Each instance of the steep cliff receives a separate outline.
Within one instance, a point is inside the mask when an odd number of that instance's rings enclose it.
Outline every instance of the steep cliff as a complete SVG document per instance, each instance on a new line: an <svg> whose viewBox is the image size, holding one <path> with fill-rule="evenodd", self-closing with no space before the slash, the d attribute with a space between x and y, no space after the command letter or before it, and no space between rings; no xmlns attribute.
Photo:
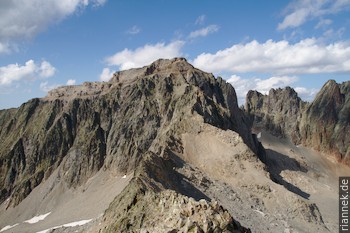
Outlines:
<svg viewBox="0 0 350 233"><path fill-rule="evenodd" d="M327 153L333 154L340 160L350 165L350 138L347 136L350 131L350 81L338 84L333 80L329 80L321 89L313 102L309 104L305 111L300 125L300 129L302 141L303 144Z"/></svg>
<svg viewBox="0 0 350 233"><path fill-rule="evenodd" d="M249 91L247 94L245 108L252 121L254 122L256 127L261 127L266 129L273 133L274 135L283 137L290 136L294 143L299 143L300 141L299 123L301 119L302 113L306 105L306 103L300 99L295 91L289 87L282 89L271 89L267 95L263 95L256 91Z"/></svg>
<svg viewBox="0 0 350 233"><path fill-rule="evenodd" d="M330 80L324 85L315 98L313 102L307 103L301 100L293 89L289 87L282 89L271 90L267 96L255 91L249 91L246 98L246 104L245 109L256 127L265 129L277 136L288 137L296 144L302 144L328 154L332 154L345 163L349 164L350 154L349 148L350 143L349 139L346 135L350 128L350 81L338 85L334 80Z"/></svg>

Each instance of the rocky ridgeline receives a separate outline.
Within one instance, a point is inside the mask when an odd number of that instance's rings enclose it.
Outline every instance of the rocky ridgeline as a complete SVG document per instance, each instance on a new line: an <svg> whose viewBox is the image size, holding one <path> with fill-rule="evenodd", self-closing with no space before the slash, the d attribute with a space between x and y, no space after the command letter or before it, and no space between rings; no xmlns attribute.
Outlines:
<svg viewBox="0 0 350 233"><path fill-rule="evenodd" d="M184 184L183 176L174 169L178 165L168 152L165 152L164 156L160 157L152 153L147 153L135 172L135 176L130 183L114 200L104 214L103 220L97 225L88 232L150 232L244 232L250 233L250 229L241 226L239 222L235 221L229 212L214 200L209 201L206 196L189 183Z"/></svg>
<svg viewBox="0 0 350 233"><path fill-rule="evenodd" d="M89 98L103 94L107 93L112 86L112 84L103 82L102 83L90 82L85 82L81 85L63 86L62 86L55 89L49 91L47 97L43 99L54 100L60 98L60 99L67 98Z"/></svg>
<svg viewBox="0 0 350 233"><path fill-rule="evenodd" d="M115 228L117 232L124 223L125 225L124 229L128 232L141 232L145 233L158 232L237 232L251 232L250 230L243 227L237 222L232 217L226 210L215 201L209 202L203 199L196 201L193 199L169 190L155 194L145 193L144 199L128 207L132 208L133 222L125 223L121 221L119 224L115 224ZM138 213L143 212L142 218L139 218ZM147 205L147 209L143 209L141 208Z"/></svg>
<svg viewBox="0 0 350 233"><path fill-rule="evenodd" d="M84 183L101 169L117 173L127 173L137 170L134 181L129 184L123 193L118 196L105 213L106 217L105 229L114 232L116 225L123 233L133 228L132 221L145 215L148 199L141 195L134 200L135 192L150 192L154 194L155 201L163 199L167 202L172 199L156 194L169 189L190 197L203 197L199 191L189 187L184 188L181 176L174 171L174 161L183 151L181 136L185 132L196 133L200 131L199 122L206 123L224 130L230 129L238 133L244 142L254 153L259 154L261 147L251 134L249 126L242 111L238 108L236 95L232 86L220 78L216 79L213 75L196 69L184 59L178 58L170 60L159 60L146 67L119 72L114 75L110 82L102 83L85 83L80 86L61 87L50 92L47 97L40 99L33 99L16 109L0 111L0 140L2 144L0 151L0 204L9 198L8 207L16 206L31 193L33 189L48 178L60 165L63 170L61 179L65 181L68 187L74 188ZM202 219L196 217L192 220L184 220L178 227L205 229L229 230L234 227L243 232L228 214L208 204L209 212L199 207L192 216L209 216ZM132 209L133 203L145 203L141 209ZM152 225L145 225L141 222L137 227L153 230ZM122 208L112 208L123 203L129 203ZM178 197L184 201L197 205L183 197ZM182 215L185 208L181 207L178 214ZM208 226L203 225L202 221L208 221ZM215 220L216 213L221 220ZM156 203L152 203L154 208L158 208ZM132 202L122 202L127 199ZM171 212L170 208L164 214Z"/></svg>
<svg viewBox="0 0 350 233"><path fill-rule="evenodd" d="M302 144L308 147L311 147L325 153L335 155L337 158L345 163L350 164L350 139L346 135L350 130L350 81L338 85L334 80L330 80L324 85L315 98L313 102L307 103L301 100L293 89L289 87L282 89L271 89L268 95L263 95L256 91L249 91L247 95L245 109L250 118L254 123L255 127L265 129L277 136L288 137L296 144Z"/></svg>
<svg viewBox="0 0 350 233"><path fill-rule="evenodd" d="M300 142L300 133L298 127L302 116L302 112L306 106L306 102L302 101L294 90L294 89L287 87L284 89L271 89L267 95L264 95L256 91L249 91L247 94L245 108L252 121L254 122L255 127L266 129L276 136L281 136L283 137L290 136L295 143Z"/></svg>

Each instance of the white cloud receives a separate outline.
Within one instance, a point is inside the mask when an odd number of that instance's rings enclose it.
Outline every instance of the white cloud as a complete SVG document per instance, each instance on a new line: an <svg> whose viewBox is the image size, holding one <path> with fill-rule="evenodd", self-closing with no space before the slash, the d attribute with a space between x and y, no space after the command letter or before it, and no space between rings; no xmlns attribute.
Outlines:
<svg viewBox="0 0 350 233"><path fill-rule="evenodd" d="M66 83L66 85L75 85L76 84L76 80L72 79L69 79Z"/></svg>
<svg viewBox="0 0 350 233"><path fill-rule="evenodd" d="M49 86L48 81L45 81L40 83L40 88L43 92L47 92L60 86L59 84L54 84L50 85Z"/></svg>
<svg viewBox="0 0 350 233"><path fill-rule="evenodd" d="M160 58L168 59L180 56L182 56L181 49L185 43L182 41L175 41L168 44L162 43L152 44L148 44L142 47L137 48L134 50L125 49L105 59L108 65L114 65L119 66L120 70L124 70L132 68L139 67L149 64L156 60Z"/></svg>
<svg viewBox="0 0 350 233"><path fill-rule="evenodd" d="M255 86L254 79L244 79L239 76L235 75L232 75L230 79L227 80L227 82L231 84L234 88L236 92L239 104L240 104L244 103L245 97L248 91L250 90L254 90L255 88Z"/></svg>
<svg viewBox="0 0 350 233"><path fill-rule="evenodd" d="M210 25L208 26L192 32L190 33L189 38L191 38L204 37L212 33L214 33L218 31L219 30L219 26L217 25Z"/></svg>
<svg viewBox="0 0 350 233"><path fill-rule="evenodd" d="M99 77L100 82L101 81L108 82L111 78L115 72L116 71L112 71L108 68L104 68L102 72Z"/></svg>
<svg viewBox="0 0 350 233"><path fill-rule="evenodd" d="M287 6L285 10L286 14L282 22L278 24L278 29L281 30L298 27L300 26L309 20L322 17L327 15L331 15L343 11L348 11L350 8L350 0L294 0Z"/></svg>
<svg viewBox="0 0 350 233"><path fill-rule="evenodd" d="M278 77L271 77L267 79L263 80L259 79L255 79L256 87L255 89L265 94L266 93L272 88L276 88L283 87L290 85L298 80L297 77L293 76L292 77L288 76L280 76Z"/></svg>
<svg viewBox="0 0 350 233"><path fill-rule="evenodd" d="M56 70L50 63L46 61L42 61L40 65L38 65L32 60L28 60L25 64L25 65L14 64L10 64L6 66L0 67L0 85L9 85L16 81L25 80L34 80L42 78L46 78L50 77L54 75Z"/></svg>
<svg viewBox="0 0 350 233"><path fill-rule="evenodd" d="M193 64L197 67L210 72L223 72L228 71L236 73L239 72L252 72L269 73L283 75L327 73L344 72L350 72L350 44L345 42L338 42L327 45L319 44L315 38L306 39L294 44L290 44L289 42L284 40L275 42L276 41L269 40L264 43L260 43L255 40L245 44L237 44L225 49L220 50L213 54L209 53L202 53L194 59Z"/></svg>
<svg viewBox="0 0 350 233"><path fill-rule="evenodd" d="M134 26L127 30L127 34L135 35L141 32L141 29L136 25L134 25Z"/></svg>
<svg viewBox="0 0 350 233"><path fill-rule="evenodd" d="M52 66L49 62L45 61L43 61L40 66L39 71L40 76L45 78L50 77L54 75L56 71L55 67Z"/></svg>
<svg viewBox="0 0 350 233"><path fill-rule="evenodd" d="M30 0L32 1L24 0L6 0L4 1L0 1L0 53L8 52L9 46L5 46L16 42L17 40L21 40L31 38L35 36L39 33L44 30L50 25L59 21L79 10L89 5L95 6L94 7L103 5L107 0ZM8 50L1 49L5 47Z"/></svg>
<svg viewBox="0 0 350 233"><path fill-rule="evenodd" d="M201 15L196 19L195 24L196 25L200 25L204 24L206 17L206 15Z"/></svg>
<svg viewBox="0 0 350 233"><path fill-rule="evenodd" d="M297 27L301 25L306 21L307 17L310 13L308 10L309 9L298 9L285 17L283 21L283 22L278 24L278 29L281 30L285 29L289 27Z"/></svg>
<svg viewBox="0 0 350 233"><path fill-rule="evenodd" d="M309 89L304 87L295 87L294 89L298 94L298 96L302 98L304 100L308 101L312 101L318 92L320 90L313 88Z"/></svg>
<svg viewBox="0 0 350 233"><path fill-rule="evenodd" d="M242 77L236 75L232 75L227 81L228 82L235 88L237 96L241 101L240 102L245 99L245 97L249 90L256 90L263 94L267 94L268 93L270 89L275 88L275 89L281 87L289 86L294 83L298 80L298 78L294 76L274 76L266 79L254 78L240 78Z"/></svg>

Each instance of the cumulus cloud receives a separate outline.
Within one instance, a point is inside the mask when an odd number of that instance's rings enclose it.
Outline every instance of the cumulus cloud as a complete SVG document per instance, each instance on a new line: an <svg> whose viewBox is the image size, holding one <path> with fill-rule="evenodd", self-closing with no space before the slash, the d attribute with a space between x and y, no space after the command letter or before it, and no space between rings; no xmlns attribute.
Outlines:
<svg viewBox="0 0 350 233"><path fill-rule="evenodd" d="M313 88L297 87L294 88L295 90L302 99L308 101L312 101L316 95L318 93L319 89Z"/></svg>
<svg viewBox="0 0 350 233"><path fill-rule="evenodd" d="M55 74L56 70L50 63L46 61L42 61L41 64L37 64L32 60L28 60L24 65L14 64L10 64L6 66L0 67L0 85L9 85L13 83L14 82L24 80L34 80L42 78L47 78L52 76Z"/></svg>
<svg viewBox="0 0 350 233"><path fill-rule="evenodd" d="M256 87L255 89L263 93L267 93L271 88L276 88L290 85L291 84L298 80L297 77L293 76L292 77L288 76L281 76L279 77L271 77L267 79L263 80L259 79L255 79Z"/></svg>
<svg viewBox="0 0 350 233"><path fill-rule="evenodd" d="M66 83L66 85L75 85L76 84L76 80L72 79L69 79Z"/></svg>
<svg viewBox="0 0 350 233"><path fill-rule="evenodd" d="M234 87L237 95L238 101L239 104L243 104L245 101L245 97L249 90L254 90L255 88L255 86L254 79L244 79L239 76L235 75L233 75L226 81L229 83Z"/></svg>
<svg viewBox="0 0 350 233"><path fill-rule="evenodd" d="M298 77L294 76L275 76L268 78L264 79L256 78L243 78L237 75L233 75L226 81L229 83L235 88L239 104L244 104L246 95L249 90L256 90L263 94L268 94L269 90L289 86L293 87L293 84L298 81ZM308 101L312 100L317 93L318 89L308 89L304 87L296 87L295 90L301 98Z"/></svg>
<svg viewBox="0 0 350 233"><path fill-rule="evenodd" d="M246 95L249 90L256 90L264 94L267 94L271 88L277 88L282 87L289 86L297 81L299 79L295 76L274 76L266 79L254 78L245 78L247 79L241 78L242 77L236 75L232 75L227 81L228 82L235 88L238 98L243 99L244 99Z"/></svg>
<svg viewBox="0 0 350 233"><path fill-rule="evenodd" d="M204 37L210 34L217 32L219 30L219 26L217 25L210 25L208 26L192 32L189 34L189 38L193 39L194 38L200 37Z"/></svg>
<svg viewBox="0 0 350 233"><path fill-rule="evenodd" d="M155 60L161 58L167 59L177 57L182 55L181 50L185 42L181 41L175 41L168 44L162 43L152 44L148 44L142 47L137 48L134 50L125 49L111 56L106 58L106 62L111 66L113 65L118 66L120 70L124 70L132 68L144 66L149 64Z"/></svg>
<svg viewBox="0 0 350 233"><path fill-rule="evenodd" d="M112 71L108 68L104 68L102 71L102 72L99 77L100 82L101 81L108 82L111 78L115 72L116 71Z"/></svg>
<svg viewBox="0 0 350 233"><path fill-rule="evenodd" d="M134 35L135 35L141 32L141 29L136 25L134 25L134 26L127 30L127 34Z"/></svg>
<svg viewBox="0 0 350 233"><path fill-rule="evenodd" d="M350 0L322 0L324 1L316 0L294 0L286 7L285 12L285 16L282 22L278 24L278 29L281 30L298 27L300 26L309 20L322 17L327 15L331 15L343 11L348 11L350 8Z"/></svg>
<svg viewBox="0 0 350 233"><path fill-rule="evenodd" d="M29 1L25 0L8 0L4 1L0 1L0 53L9 52L10 46L14 41L32 38L52 24L57 22L74 13L76 10L81 9L89 5L96 7L105 4L106 0L49 0L51 1L43 0L33 0Z"/></svg>
<svg viewBox="0 0 350 233"><path fill-rule="evenodd" d="M303 74L332 73L339 72L350 72L350 44L345 42L338 42L327 45L319 44L317 40L313 38L308 38L292 45L286 40L278 41L269 40L264 43L260 43L255 40L245 44L236 44L229 48L220 50L213 54L209 53L202 53L194 59L193 64L197 67L210 72L223 72L227 71L235 73L252 72L269 73L281 75L290 74L288 75Z"/></svg>
<svg viewBox="0 0 350 233"><path fill-rule="evenodd" d="M39 70L38 68L39 74L40 76L46 78L50 77L54 75L56 71L56 68L52 66L49 62L45 61L44 60L41 64Z"/></svg>

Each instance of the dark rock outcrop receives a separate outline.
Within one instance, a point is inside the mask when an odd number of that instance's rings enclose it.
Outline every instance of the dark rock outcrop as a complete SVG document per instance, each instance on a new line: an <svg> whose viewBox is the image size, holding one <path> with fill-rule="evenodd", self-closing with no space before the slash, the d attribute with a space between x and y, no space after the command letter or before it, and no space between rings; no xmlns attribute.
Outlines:
<svg viewBox="0 0 350 233"><path fill-rule="evenodd" d="M338 84L333 80L329 80L322 88L316 96L314 101L308 105L302 119L300 126L301 138L304 145L309 146L321 151L335 155L340 160L350 165L350 138L347 136L350 131L350 81Z"/></svg>

